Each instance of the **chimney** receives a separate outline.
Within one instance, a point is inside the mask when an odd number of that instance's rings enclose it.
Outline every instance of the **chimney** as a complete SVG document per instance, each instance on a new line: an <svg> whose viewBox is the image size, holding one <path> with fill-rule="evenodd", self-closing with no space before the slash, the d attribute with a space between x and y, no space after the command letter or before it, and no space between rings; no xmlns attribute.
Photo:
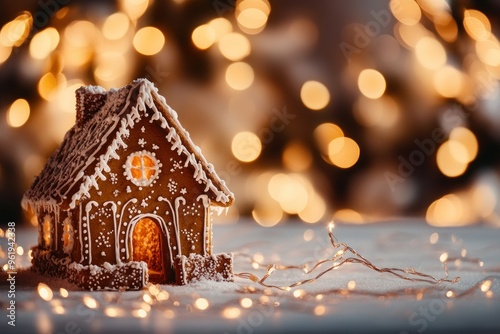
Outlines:
<svg viewBox="0 0 500 334"><path fill-rule="evenodd" d="M83 126L86 122L93 118L93 117L101 108L105 103L107 98L107 94L104 88L96 86L91 86L83 87L83 86L76 90L76 122L79 127Z"/></svg>

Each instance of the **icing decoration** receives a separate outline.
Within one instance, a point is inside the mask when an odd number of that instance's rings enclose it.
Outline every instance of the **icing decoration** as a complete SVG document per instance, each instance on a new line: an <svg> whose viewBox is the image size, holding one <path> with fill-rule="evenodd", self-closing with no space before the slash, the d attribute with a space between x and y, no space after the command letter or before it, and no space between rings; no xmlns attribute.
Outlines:
<svg viewBox="0 0 500 334"><path fill-rule="evenodd" d="M85 289L140 289L152 278L156 282L185 284L197 278L232 279L232 263L229 255L212 256L211 208L229 207L235 197L203 156L200 149L191 140L188 132L182 128L176 112L168 106L153 84L145 79L139 79L122 88L107 91L94 85L77 89L77 122L67 133L61 145L52 156L23 198L23 207L34 212L41 223L39 229L39 246L34 248L33 269L69 279Z"/></svg>

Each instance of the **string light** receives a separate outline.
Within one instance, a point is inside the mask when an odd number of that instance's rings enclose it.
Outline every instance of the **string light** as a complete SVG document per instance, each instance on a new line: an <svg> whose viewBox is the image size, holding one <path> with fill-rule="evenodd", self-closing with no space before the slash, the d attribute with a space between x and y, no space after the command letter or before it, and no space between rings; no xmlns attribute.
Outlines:
<svg viewBox="0 0 500 334"><path fill-rule="evenodd" d="M316 316L324 316L328 310L325 305L333 298L346 297L352 295L377 298L398 298L404 295L414 296L418 301L426 297L436 297L440 294L449 299L461 298L480 292L487 298L494 297L493 285L500 280L500 276L491 276L485 277L469 288L461 291L439 283L456 283L460 278L448 279L447 263L451 263L457 259L478 266L484 264L480 259L466 257L462 249L460 257L450 256L450 252L443 252L439 257L445 272L445 278L437 278L410 268L389 268L377 267L348 245L337 240L334 233L335 225L333 221L328 224L327 233L334 256L317 262L296 265L266 264L266 257L261 253L250 254L246 253L235 253L236 259L245 259L259 264L259 268L265 268L266 272L261 278L251 273L240 273L235 276L257 283L257 286L243 284L241 288L234 291L245 296L232 298L221 303L209 301L206 297L199 297L200 290L193 294L181 303L178 299L173 301L169 297L175 290L167 291L163 286L150 283L138 299L137 295L109 294L102 294L99 302L87 293L82 298L75 294L72 295L74 301L82 301L86 307L100 311L109 318L132 316L138 318L147 318L154 309L170 320L177 315L171 308L186 305L189 312L202 312L209 309L227 319L237 319L253 312L255 307L264 306L294 310L308 308L310 313ZM359 288L356 280L349 280L344 288L323 289L321 294L309 292L305 289L296 287L312 283L334 268L338 268L347 263L360 264L374 271L389 274L406 281L430 283L426 286L408 287L379 291ZM277 271L294 270L310 267L309 273L317 271L326 264L331 264L313 278L286 285L275 285L266 283ZM62 299L55 299L50 288L45 283L39 283L38 288L40 297L51 303L54 314L65 314L66 310L62 305L63 300L71 298L65 288L59 289ZM461 240L452 235L452 242L460 244ZM251 298L254 293L261 296Z"/></svg>
<svg viewBox="0 0 500 334"><path fill-rule="evenodd" d="M440 257L445 273L445 278L438 278L411 268L390 268L378 267L365 258L351 247L344 243L339 243L336 239L333 233L335 223L331 222L328 225L328 235L331 246L336 253L332 258L321 260L313 264L311 268L306 271L311 273L325 264L331 263L329 267L321 271L314 277L298 281L288 285L278 285L266 283L267 279L277 270L302 269L306 269L306 264L290 266L271 264L267 265L267 272L260 278L253 274L249 273L237 273L236 276L250 280L259 284L265 287L288 291L296 287L314 282L327 273L348 263L359 264L380 273L388 273L401 279L413 282L422 282L436 284L445 282L450 283L455 283L459 281L459 277L448 279L447 259L444 254Z"/></svg>

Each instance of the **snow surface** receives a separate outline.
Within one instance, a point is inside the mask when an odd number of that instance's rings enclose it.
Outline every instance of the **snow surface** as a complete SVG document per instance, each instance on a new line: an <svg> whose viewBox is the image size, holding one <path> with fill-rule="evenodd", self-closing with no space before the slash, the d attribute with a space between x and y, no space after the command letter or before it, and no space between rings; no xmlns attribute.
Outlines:
<svg viewBox="0 0 500 334"><path fill-rule="evenodd" d="M464 263L459 267L449 263L450 277L461 276L460 282L441 284L418 300L416 293L405 293L404 289L433 287L429 284L409 282L353 264L344 266L325 275L315 282L287 292L271 289L265 290L257 284L237 277L235 282L199 282L186 286L160 286L168 295L168 299L147 304L144 295L150 295L147 290L126 292L96 292L80 291L72 284L50 277L36 275L20 268L16 277L16 292L17 320L15 329L8 325L5 316L0 321L0 333L43 332L67 332L69 327L79 329L84 333L132 332L185 333L301 333L305 332L346 333L468 333L500 333L500 230L479 226L464 228L435 228L426 226L421 222L401 221L367 226L337 225L334 231L338 241L346 243L377 266L410 268L443 278L443 270L438 256L447 251L450 257L457 255L465 248L469 258L480 258L484 263L483 268L471 263ZM261 278L265 270L253 268L245 255L261 256L266 263L298 265L311 260L316 261L332 255L329 246L326 224L306 225L292 222L285 226L262 228L251 222L247 221L232 225L214 225L214 252L234 252L235 273L250 272ZM491 297L477 289L470 295L459 298L446 298L445 293L449 290L464 292L487 277L492 277ZM287 284L311 277L297 270L277 272L269 279L268 283ZM18 230L18 242L26 250L36 243L36 230ZM36 287L41 281L53 288L54 298L48 302L39 298ZM0 301L3 310L8 304L6 278L4 273L0 278ZM346 289L349 281L356 281L355 293L347 295L327 293L335 289ZM382 293L400 290L404 291L395 297L381 299L360 292ZM198 298L205 298L210 303L206 311L195 307ZM227 308L237 308L241 314L233 319L227 319ZM89 296L96 300L98 305L94 310L82 302ZM250 298L254 305L247 309L239 305L242 298ZM428 237L435 232L440 233L437 244L431 244ZM296 289L303 289L306 297L296 298L293 294ZM146 309L146 318L137 318L137 309ZM19 267L27 266L25 256L19 256ZM69 291L68 298L62 297L59 291L61 287ZM310 241L303 240L305 231L313 237ZM324 307L324 314L318 316L313 313ZM113 310L119 313L118 317L109 317Z"/></svg>

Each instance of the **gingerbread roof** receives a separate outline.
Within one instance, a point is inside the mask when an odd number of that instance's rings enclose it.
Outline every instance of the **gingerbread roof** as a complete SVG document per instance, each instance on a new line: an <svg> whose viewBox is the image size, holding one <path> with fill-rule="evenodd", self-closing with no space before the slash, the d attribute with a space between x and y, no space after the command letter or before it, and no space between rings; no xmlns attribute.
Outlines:
<svg viewBox="0 0 500 334"><path fill-rule="evenodd" d="M112 89L106 92L103 87L91 86L83 87L77 90L77 122L67 133L61 145L49 159L41 173L36 177L32 185L25 194L22 201L23 208L56 205L66 208L74 208L80 200L90 197L89 190L94 187L98 189L98 181L107 179L102 172L110 172L108 162L112 159L118 159L118 149L126 147L125 141L137 120L143 117L150 117L151 121L157 121L166 132L166 138L172 145L171 149L185 156L186 165L191 164L194 168L193 178L199 181L213 202L220 206L229 206L235 198L223 180L218 177L213 167L203 156L200 149L191 140L189 134L181 125L174 110L170 108L155 86L146 79L138 79L120 89ZM146 107L153 111L148 113Z"/></svg>

